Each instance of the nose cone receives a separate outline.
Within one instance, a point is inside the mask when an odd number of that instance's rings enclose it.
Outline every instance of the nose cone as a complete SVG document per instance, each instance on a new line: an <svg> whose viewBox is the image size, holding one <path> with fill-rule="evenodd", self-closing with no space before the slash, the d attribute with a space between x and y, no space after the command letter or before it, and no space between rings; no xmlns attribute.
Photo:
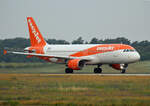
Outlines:
<svg viewBox="0 0 150 106"><path fill-rule="evenodd" d="M130 52L128 55L128 62L131 63L132 63L136 62L140 60L140 54L137 52Z"/></svg>
<svg viewBox="0 0 150 106"><path fill-rule="evenodd" d="M140 55L137 51L136 53L134 53L133 59L135 62L140 60Z"/></svg>
<svg viewBox="0 0 150 106"><path fill-rule="evenodd" d="M137 51L136 60L139 61L141 57L139 53Z"/></svg>

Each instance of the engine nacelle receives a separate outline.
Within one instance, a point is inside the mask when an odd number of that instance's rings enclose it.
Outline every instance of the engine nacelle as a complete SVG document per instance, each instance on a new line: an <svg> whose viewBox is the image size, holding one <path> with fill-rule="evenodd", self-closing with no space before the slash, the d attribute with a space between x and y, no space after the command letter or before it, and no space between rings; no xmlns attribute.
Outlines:
<svg viewBox="0 0 150 106"><path fill-rule="evenodd" d="M82 69L84 65L84 61L83 61L79 59L71 59L73 60L69 60L67 66L68 64L68 68L70 68L74 70L81 70Z"/></svg>
<svg viewBox="0 0 150 106"><path fill-rule="evenodd" d="M111 64L110 66L115 69L118 70L122 70L126 68L127 68L128 65L126 64Z"/></svg>

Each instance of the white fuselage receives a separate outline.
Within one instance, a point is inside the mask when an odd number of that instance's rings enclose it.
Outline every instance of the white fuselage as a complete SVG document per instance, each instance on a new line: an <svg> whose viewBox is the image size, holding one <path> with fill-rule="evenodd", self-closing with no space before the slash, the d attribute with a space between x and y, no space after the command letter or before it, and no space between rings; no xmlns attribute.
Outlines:
<svg viewBox="0 0 150 106"><path fill-rule="evenodd" d="M124 49L118 49L120 50L108 51L110 52L99 53L91 55L86 55L87 52L84 52L84 55L86 56L80 56L81 59L88 58L92 59L90 60L92 61L90 61L85 64L122 64L126 63L126 64L135 62L139 60L140 58L140 57L139 53L135 50L131 52L124 52ZM99 46L96 44L85 44L79 45L81 44L67 45L48 45L48 44L44 47L44 51L46 54L53 55L55 54L56 55L69 56L78 52L83 51L87 49L91 48L95 46ZM60 63L56 61L56 58L51 58L51 62L53 62ZM95 52L94 50L91 52ZM64 62L63 60L62 64Z"/></svg>

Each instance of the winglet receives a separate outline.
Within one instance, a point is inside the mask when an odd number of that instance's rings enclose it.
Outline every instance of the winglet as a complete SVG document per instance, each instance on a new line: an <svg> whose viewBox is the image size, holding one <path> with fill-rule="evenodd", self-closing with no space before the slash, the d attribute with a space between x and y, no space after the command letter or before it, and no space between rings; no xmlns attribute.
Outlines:
<svg viewBox="0 0 150 106"><path fill-rule="evenodd" d="M4 50L3 53L5 56L7 54L7 50Z"/></svg>

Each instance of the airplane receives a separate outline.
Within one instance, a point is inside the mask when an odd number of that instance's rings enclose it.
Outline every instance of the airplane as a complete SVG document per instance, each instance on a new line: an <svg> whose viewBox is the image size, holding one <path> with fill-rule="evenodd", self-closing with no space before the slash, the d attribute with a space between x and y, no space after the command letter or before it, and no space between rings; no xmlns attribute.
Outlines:
<svg viewBox="0 0 150 106"><path fill-rule="evenodd" d="M95 67L94 69L94 73L102 73L102 68L100 67L104 64L108 64L111 67L117 70L119 70L122 72L120 73L125 73L128 66L128 64L136 62L140 60L140 55L132 46L124 44L78 44L58 45L50 45L45 41L36 24L33 18L31 17L27 17L28 29L29 27L30 42L31 46L30 47L26 47L23 52L12 51L8 53L18 54L27 55L28 58L30 58L34 56L44 60L48 62L57 63L61 63L66 64L66 67L65 72L68 73L73 73L75 69L76 70L81 70L84 66L89 65L97 65L96 69ZM5 55L7 52L5 49L4 51Z"/></svg>

